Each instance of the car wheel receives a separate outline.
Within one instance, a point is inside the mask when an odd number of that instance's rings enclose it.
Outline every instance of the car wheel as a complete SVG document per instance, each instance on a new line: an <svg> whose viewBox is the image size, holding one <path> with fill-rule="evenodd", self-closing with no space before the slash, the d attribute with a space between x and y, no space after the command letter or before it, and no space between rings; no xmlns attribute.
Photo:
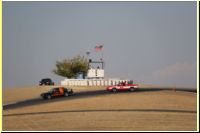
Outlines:
<svg viewBox="0 0 200 133"><path fill-rule="evenodd" d="M135 90L132 86L130 89L131 92L135 91Z"/></svg>
<svg viewBox="0 0 200 133"><path fill-rule="evenodd" d="M48 94L47 99L51 99L52 98L50 94L49 96Z"/></svg>
<svg viewBox="0 0 200 133"><path fill-rule="evenodd" d="M70 95L67 93L65 93L64 96L67 97Z"/></svg>
<svg viewBox="0 0 200 133"><path fill-rule="evenodd" d="M118 89L114 88L113 87L112 92L117 92L117 90Z"/></svg>

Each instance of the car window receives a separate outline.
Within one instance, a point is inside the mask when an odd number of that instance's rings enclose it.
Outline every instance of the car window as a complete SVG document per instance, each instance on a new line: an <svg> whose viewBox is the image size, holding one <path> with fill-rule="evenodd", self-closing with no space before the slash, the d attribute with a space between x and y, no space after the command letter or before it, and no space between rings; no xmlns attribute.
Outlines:
<svg viewBox="0 0 200 133"><path fill-rule="evenodd" d="M54 89L50 89L50 92L53 92Z"/></svg>
<svg viewBox="0 0 200 133"><path fill-rule="evenodd" d="M42 79L43 82L47 82L51 81L51 79Z"/></svg>
<svg viewBox="0 0 200 133"><path fill-rule="evenodd" d="M59 92L59 88L55 88L55 92Z"/></svg>
<svg viewBox="0 0 200 133"><path fill-rule="evenodd" d="M59 88L53 88L49 91L52 92L58 92L59 90Z"/></svg>

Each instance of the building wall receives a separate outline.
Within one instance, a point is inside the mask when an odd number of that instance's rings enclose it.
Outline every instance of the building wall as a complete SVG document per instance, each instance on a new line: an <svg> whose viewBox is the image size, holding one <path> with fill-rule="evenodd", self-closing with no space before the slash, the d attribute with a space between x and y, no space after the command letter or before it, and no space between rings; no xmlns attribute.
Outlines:
<svg viewBox="0 0 200 133"><path fill-rule="evenodd" d="M120 83L120 82L124 82L128 83L129 80L112 79L111 79L63 79L65 80L61 81L61 85L66 86L101 86L116 85Z"/></svg>

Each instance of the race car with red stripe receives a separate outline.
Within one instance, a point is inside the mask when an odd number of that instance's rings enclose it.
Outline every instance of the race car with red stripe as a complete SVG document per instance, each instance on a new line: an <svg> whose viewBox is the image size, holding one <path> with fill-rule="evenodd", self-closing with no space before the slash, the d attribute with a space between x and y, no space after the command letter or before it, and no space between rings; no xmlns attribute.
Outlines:
<svg viewBox="0 0 200 133"><path fill-rule="evenodd" d="M106 90L111 92L124 91L132 91L130 92L134 91L138 88L138 84L131 84L121 83L117 85L109 86L107 87Z"/></svg>

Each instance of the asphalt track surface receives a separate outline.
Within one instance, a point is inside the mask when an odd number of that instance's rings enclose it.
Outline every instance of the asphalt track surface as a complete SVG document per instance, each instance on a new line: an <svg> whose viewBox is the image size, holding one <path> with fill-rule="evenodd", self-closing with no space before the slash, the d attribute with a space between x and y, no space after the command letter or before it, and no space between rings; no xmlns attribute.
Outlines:
<svg viewBox="0 0 200 133"><path fill-rule="evenodd" d="M66 100L81 99L79 98L93 97L103 95L115 95L116 93L109 92L105 90L96 90L94 91L87 91L74 93L74 95L67 97L63 97L55 98L48 100L43 100L43 99L38 97L38 98L27 100L6 105L3 106L3 110L13 109L23 107L35 105L44 104L50 103L57 102L65 100L68 101ZM142 110L129 110L126 109L122 110L74 110L68 112L90 112L107 111L107 112L110 111L148 111L153 112L151 111L167 112L179 112L192 113L196 113L196 111L192 111L178 110ZM132 92L127 91L125 92L117 92L117 94L124 93L136 93L156 91L167 90L175 91L171 88L147 88L149 89L143 88L141 88L136 91ZM197 91L193 89L178 89L178 88L175 90L180 91L185 91L197 93ZM54 112L49 112L52 113L58 113L67 112L69 111L58 111ZM37 114L40 113L49 113L47 112L37 112ZM14 114L17 115L21 115L19 114ZM27 115L29 114L28 112ZM6 116L5 114L4 116ZM9 116L8 114L7 116Z"/></svg>

